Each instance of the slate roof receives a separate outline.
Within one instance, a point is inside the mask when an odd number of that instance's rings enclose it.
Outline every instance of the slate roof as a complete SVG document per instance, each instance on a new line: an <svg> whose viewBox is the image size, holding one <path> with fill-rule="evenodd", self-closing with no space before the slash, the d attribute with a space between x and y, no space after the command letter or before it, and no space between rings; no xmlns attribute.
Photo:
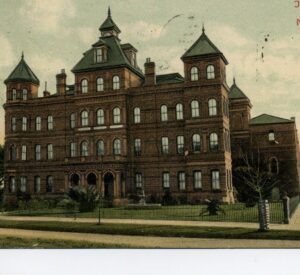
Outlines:
<svg viewBox="0 0 300 275"><path fill-rule="evenodd" d="M24 59L24 58L23 54L22 57L20 61L13 71L12 72L4 82L5 84L9 82L23 81L24 82L31 82L38 85L40 84L40 81L27 64Z"/></svg>
<svg viewBox="0 0 300 275"><path fill-rule="evenodd" d="M204 28L202 34L196 41L185 53L181 58L183 59L184 58L197 56L214 55L216 54L221 56L226 64L228 64L228 62L224 55L223 54L213 43L207 36L205 33L205 32Z"/></svg>
<svg viewBox="0 0 300 275"><path fill-rule="evenodd" d="M244 93L236 84L235 79L234 80L233 84L230 88L229 95L229 99L249 99Z"/></svg>
<svg viewBox="0 0 300 275"><path fill-rule="evenodd" d="M156 78L156 84L167 84L180 83L184 81L184 78L178 73L170 73L172 74L157 75Z"/></svg>
<svg viewBox="0 0 300 275"><path fill-rule="evenodd" d="M275 124L290 123L294 123L294 121L289 119L286 119L270 115L266 114L261 114L263 115L260 115L251 119L250 121L250 125L270 124Z"/></svg>
<svg viewBox="0 0 300 275"><path fill-rule="evenodd" d="M92 46L104 45L108 48L107 55L107 61L99 63L95 63L94 58L94 47L85 52L83 58L76 64L72 70L73 73L84 71L90 71L94 70L105 69L124 66L127 67L142 77L144 77L142 71L138 67L134 67L130 62L124 53L121 47L120 41L117 37L113 36L106 37L101 37L99 41Z"/></svg>

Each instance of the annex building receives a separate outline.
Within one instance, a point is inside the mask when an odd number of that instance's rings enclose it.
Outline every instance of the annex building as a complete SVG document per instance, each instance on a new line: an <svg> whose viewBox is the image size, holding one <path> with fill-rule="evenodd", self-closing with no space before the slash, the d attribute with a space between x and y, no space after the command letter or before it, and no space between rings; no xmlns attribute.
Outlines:
<svg viewBox="0 0 300 275"><path fill-rule="evenodd" d="M224 55L210 40L203 29L200 37L181 57L184 68L184 76L177 73L157 75L154 61L147 57L143 70L137 66L137 49L129 43L122 43L120 37L121 31L114 22L109 9L107 18L99 28L101 36L83 55L72 70L75 76L75 84L67 85L67 76L64 70L56 75L57 89L55 95L45 90L42 97L38 96L40 81L26 62L23 54L19 63L5 81L7 101L4 105L5 113L5 183L7 195L22 192L42 197L63 195L72 185L95 186L105 197L113 199L117 203L131 195L144 190L145 194L161 197L167 189L176 197L184 197L190 200L214 198L227 202L234 202L234 192L232 174L233 158L238 158L243 147L260 146L269 154L270 168L274 173L281 173L281 163L291 162L291 167L287 176L289 192L298 193L299 183L299 156L297 132L294 119L284 119L268 115L264 115L251 119L251 102L235 83L229 89L226 79L226 66L228 62Z"/></svg>

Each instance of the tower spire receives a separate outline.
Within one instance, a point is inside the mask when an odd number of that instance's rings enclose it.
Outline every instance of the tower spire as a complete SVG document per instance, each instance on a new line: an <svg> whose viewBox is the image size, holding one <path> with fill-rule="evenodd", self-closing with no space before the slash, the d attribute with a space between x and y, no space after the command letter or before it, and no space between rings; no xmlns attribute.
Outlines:
<svg viewBox="0 0 300 275"><path fill-rule="evenodd" d="M22 51L21 58L23 61L24 57L24 51Z"/></svg>
<svg viewBox="0 0 300 275"><path fill-rule="evenodd" d="M205 29L204 22L202 22L202 33L205 33Z"/></svg>
<svg viewBox="0 0 300 275"><path fill-rule="evenodd" d="M236 82L235 77L233 77L233 83L235 86Z"/></svg>
<svg viewBox="0 0 300 275"><path fill-rule="evenodd" d="M109 5L108 10L108 17L111 18L111 10Z"/></svg>

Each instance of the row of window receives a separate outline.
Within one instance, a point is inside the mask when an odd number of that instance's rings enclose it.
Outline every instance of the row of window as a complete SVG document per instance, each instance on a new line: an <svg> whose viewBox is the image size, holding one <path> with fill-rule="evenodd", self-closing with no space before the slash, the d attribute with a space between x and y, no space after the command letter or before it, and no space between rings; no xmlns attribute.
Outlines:
<svg viewBox="0 0 300 275"><path fill-rule="evenodd" d="M27 182L27 177L25 176L21 176L20 178L19 189L17 187L16 177L10 177L9 180L9 191L10 193L14 193L18 190L24 193L28 191ZM47 176L46 179L46 192L49 193L53 192L54 188L53 187L53 177L51 176ZM41 190L41 177L39 176L35 176L34 179L34 191L35 193L39 193Z"/></svg>
<svg viewBox="0 0 300 275"><path fill-rule="evenodd" d="M9 99L14 101L18 99L27 100L28 98L28 90L24 88L23 87L22 91L18 92L17 91L14 87L12 90L12 92Z"/></svg>
<svg viewBox="0 0 300 275"><path fill-rule="evenodd" d="M220 175L219 170L212 170L211 173L211 185L213 190L220 190ZM194 171L193 174L193 185L194 189L202 189L202 172L200 171ZM186 190L186 173L184 172L178 172L177 177L178 190L182 191ZM163 172L162 177L162 185L164 189L169 189L171 184L170 183L170 173L168 172ZM136 188L143 188L143 177L142 173L136 173L135 176L135 182Z"/></svg>
<svg viewBox="0 0 300 275"><path fill-rule="evenodd" d="M100 77L96 79L96 91L99 92L104 91L105 88L104 83L104 79L101 77ZM89 88L89 84L87 79L82 79L80 85L81 93L85 94L88 93ZM113 75L112 84L113 90L119 90L120 88L120 77L115 75L114 77Z"/></svg>
<svg viewBox="0 0 300 275"><path fill-rule="evenodd" d="M192 149L194 153L200 153L201 149L201 138L200 134L194 134L192 137ZM215 151L219 149L218 135L215 133L211 133L209 136L209 147L211 151ZM184 136L177 136L176 140L177 154L184 154L186 149ZM161 152L164 154L169 154L169 137L161 137ZM96 144L96 154L99 156L104 156L105 152L104 140L98 140ZM113 142L113 155L121 155L121 140L117 137ZM134 153L136 156L140 156L142 151L142 143L140 138L134 139ZM80 145L80 156L89 156L89 145L87 141L82 141ZM77 143L71 142L69 145L69 150L70 157L77 157ZM54 154L53 144L47 144L47 160L53 160ZM17 160L17 147L13 144L10 148L10 160ZM21 160L26 162L27 158L27 145L21 145ZM41 145L37 144L39 145L35 145L35 160L41 160Z"/></svg>
<svg viewBox="0 0 300 275"><path fill-rule="evenodd" d="M40 116L37 116L35 119L35 130L37 131L41 131L42 127L42 120ZM54 123L53 116L48 116L47 119L47 130L53 130L54 126ZM22 121L21 128L22 131L28 131L28 123L29 119L26 117L22 117ZM17 121L16 117L12 117L11 120L11 131L13 132L17 131Z"/></svg>
<svg viewBox="0 0 300 275"><path fill-rule="evenodd" d="M190 77L191 81L198 81L199 79L199 71L198 67L194 66L190 69ZM206 68L206 78L209 79L215 79L215 69L214 65L208 65Z"/></svg>

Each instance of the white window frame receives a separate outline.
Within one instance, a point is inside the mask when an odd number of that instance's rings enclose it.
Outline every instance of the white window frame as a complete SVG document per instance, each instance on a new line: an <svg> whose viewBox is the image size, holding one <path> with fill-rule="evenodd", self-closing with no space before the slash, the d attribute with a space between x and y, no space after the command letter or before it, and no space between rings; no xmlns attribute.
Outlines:
<svg viewBox="0 0 300 275"><path fill-rule="evenodd" d="M190 70L191 81L198 81L199 79L199 69L197 67L193 66Z"/></svg>
<svg viewBox="0 0 300 275"><path fill-rule="evenodd" d="M11 120L11 131L14 132L16 131L16 117L12 117Z"/></svg>
<svg viewBox="0 0 300 275"><path fill-rule="evenodd" d="M202 172L200 171L194 171L193 175L194 183L194 189L202 189Z"/></svg>
<svg viewBox="0 0 300 275"><path fill-rule="evenodd" d="M212 170L211 172L212 188L214 190L220 190L220 174L219 170Z"/></svg>
<svg viewBox="0 0 300 275"><path fill-rule="evenodd" d="M104 90L104 79L102 77L98 77L96 81L97 83L96 82L97 86L97 90L96 88L97 92L105 91Z"/></svg>
<svg viewBox="0 0 300 275"><path fill-rule="evenodd" d="M26 145L22 145L21 148L21 159L22 161L26 161L27 159L27 146Z"/></svg>
<svg viewBox="0 0 300 275"><path fill-rule="evenodd" d="M274 142L275 140L275 132L272 130L270 130L268 134L268 139L270 142Z"/></svg>
<svg viewBox="0 0 300 275"><path fill-rule="evenodd" d="M113 142L113 154L116 155L121 155L121 140L118 138L116 138Z"/></svg>
<svg viewBox="0 0 300 275"><path fill-rule="evenodd" d="M199 102L197 100L193 100L191 103L191 110L192 118L199 117L200 115L200 111Z"/></svg>
<svg viewBox="0 0 300 275"><path fill-rule="evenodd" d="M70 128L73 129L76 127L76 114L75 113L71 113L70 118Z"/></svg>
<svg viewBox="0 0 300 275"><path fill-rule="evenodd" d="M35 160L41 160L41 146L42 145L39 144L35 145Z"/></svg>
<svg viewBox="0 0 300 275"><path fill-rule="evenodd" d="M20 191L23 193L25 193L27 189L27 177L23 176L21 176L20 179Z"/></svg>
<svg viewBox="0 0 300 275"><path fill-rule="evenodd" d="M51 115L47 117L47 129L49 130L53 130L53 121L54 123L53 116Z"/></svg>
<svg viewBox="0 0 300 275"><path fill-rule="evenodd" d="M97 156L103 156L105 152L104 141L101 139L97 141Z"/></svg>
<svg viewBox="0 0 300 275"><path fill-rule="evenodd" d="M89 124L89 116L88 111L85 110L81 112L81 126L84 127L88 126Z"/></svg>
<svg viewBox="0 0 300 275"><path fill-rule="evenodd" d="M135 182L136 188L142 188L143 186L143 184L142 173L136 173L135 176Z"/></svg>
<svg viewBox="0 0 300 275"><path fill-rule="evenodd" d="M82 79L81 82L81 93L85 94L88 93L88 80L86 79Z"/></svg>
<svg viewBox="0 0 300 275"><path fill-rule="evenodd" d="M177 104L176 105L176 119L179 120L183 120L184 116L183 118L183 104L179 103Z"/></svg>
<svg viewBox="0 0 300 275"><path fill-rule="evenodd" d="M184 140L184 136L180 135L182 136L177 136L176 142L177 144L177 153L182 155L183 153L184 155L184 148L185 144Z"/></svg>
<svg viewBox="0 0 300 275"><path fill-rule="evenodd" d="M213 98L211 98L210 100L209 98L208 104L209 112L209 116L216 116L217 114L217 100Z"/></svg>
<svg viewBox="0 0 300 275"><path fill-rule="evenodd" d="M113 124L120 124L121 122L121 109L119 107L115 107L113 110Z"/></svg>
<svg viewBox="0 0 300 275"><path fill-rule="evenodd" d="M218 150L219 147L218 134L214 132L210 134L209 138L209 142L210 150Z"/></svg>
<svg viewBox="0 0 300 275"><path fill-rule="evenodd" d="M11 178L10 176L9 183L9 189L10 193L15 193L16 191L16 179L13 175Z"/></svg>
<svg viewBox="0 0 300 275"><path fill-rule="evenodd" d="M192 139L193 152L196 153L202 152L201 151L201 138L200 134L193 134Z"/></svg>
<svg viewBox="0 0 300 275"><path fill-rule="evenodd" d="M41 117L39 116L37 116L35 120L35 130L37 131L41 131Z"/></svg>
<svg viewBox="0 0 300 275"><path fill-rule="evenodd" d="M207 79L215 79L215 66L213 65L208 65L206 69L206 73Z"/></svg>
<svg viewBox="0 0 300 275"><path fill-rule="evenodd" d="M168 121L168 107L166 105L162 105L161 108L161 121L166 122L164 121Z"/></svg>
<svg viewBox="0 0 300 275"><path fill-rule="evenodd" d="M113 90L119 90L120 88L120 77L116 75L114 76L113 77Z"/></svg>
<svg viewBox="0 0 300 275"><path fill-rule="evenodd" d="M162 178L163 184L163 188L168 189L166 188L170 188L170 173L168 172L163 172Z"/></svg>
<svg viewBox="0 0 300 275"><path fill-rule="evenodd" d="M47 160L53 160L54 156L53 148L53 144L47 144Z"/></svg>
<svg viewBox="0 0 300 275"><path fill-rule="evenodd" d="M22 100L26 101L27 99L28 101L28 90L27 89L23 89L22 92Z"/></svg>
<svg viewBox="0 0 300 275"><path fill-rule="evenodd" d="M180 191L182 191L186 190L186 176L185 172L179 172L178 175L178 186Z"/></svg>
<svg viewBox="0 0 300 275"><path fill-rule="evenodd" d="M162 150L162 154L168 154L169 152L169 141L168 137L162 137L161 142Z"/></svg>
<svg viewBox="0 0 300 275"><path fill-rule="evenodd" d="M141 122L141 111L139 107L135 107L134 110L134 123L137 124Z"/></svg>
<svg viewBox="0 0 300 275"><path fill-rule="evenodd" d="M82 157L85 157L89 155L89 153L88 142L86 141L82 141L81 144L81 152L80 152Z"/></svg>
<svg viewBox="0 0 300 275"><path fill-rule="evenodd" d="M104 112L104 110L100 108L100 109L97 110L97 125L104 125L105 121Z"/></svg>
<svg viewBox="0 0 300 275"><path fill-rule="evenodd" d="M140 156L141 154L141 140L142 139L138 138L134 140L134 152L135 156Z"/></svg>
<svg viewBox="0 0 300 275"><path fill-rule="evenodd" d="M27 125L28 121L27 117L22 117L22 131L27 131Z"/></svg>
<svg viewBox="0 0 300 275"><path fill-rule="evenodd" d="M76 147L77 147L75 142L71 142L70 145L70 157L76 157L77 153Z"/></svg>
<svg viewBox="0 0 300 275"><path fill-rule="evenodd" d="M103 48L96 48L95 51L95 59L96 63L100 63L104 61Z"/></svg>

